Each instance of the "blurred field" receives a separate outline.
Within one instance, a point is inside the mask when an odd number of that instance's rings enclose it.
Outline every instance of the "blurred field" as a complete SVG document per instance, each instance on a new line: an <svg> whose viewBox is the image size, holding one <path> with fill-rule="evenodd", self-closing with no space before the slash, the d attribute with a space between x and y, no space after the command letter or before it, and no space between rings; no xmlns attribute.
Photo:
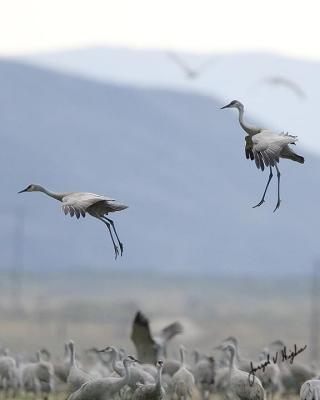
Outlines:
<svg viewBox="0 0 320 400"><path fill-rule="evenodd" d="M75 340L80 348L113 344L134 351L130 339L131 323L135 312L140 309L150 318L152 328L155 332L168 322L180 320L185 327L185 333L177 338L171 345L171 351L175 352L176 344L181 342L188 347L210 352L215 344L231 334L237 337L246 354L254 356L257 350L272 340L282 338L289 346L295 343L299 346L309 344L310 308L310 279L301 277L287 277L279 278L244 276L223 276L169 275L149 272L141 273L119 270L96 270L88 268L84 270L58 271L24 271L21 282L21 295L18 296L19 287L16 283L12 284L9 273L3 273L0 290L0 316L1 322L0 343L15 351L34 351L43 345L58 353L62 352L62 345L69 338ZM308 350L298 357L308 357Z"/></svg>

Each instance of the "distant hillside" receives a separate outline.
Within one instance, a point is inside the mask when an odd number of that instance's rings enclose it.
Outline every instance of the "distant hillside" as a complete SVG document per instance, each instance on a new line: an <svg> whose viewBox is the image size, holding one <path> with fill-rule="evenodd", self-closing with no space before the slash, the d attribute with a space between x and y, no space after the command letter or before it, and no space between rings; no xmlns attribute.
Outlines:
<svg viewBox="0 0 320 400"><path fill-rule="evenodd" d="M319 247L319 220L318 199L320 194L319 159L306 153L300 146L296 149L305 155L307 163L303 166L285 161L281 163L283 203L278 213L271 213L276 202L275 182L271 187L266 204L258 210L250 208L259 200L267 178L267 173L263 174L244 158L243 137L234 112L218 109L222 105L212 97L166 90L145 89L88 81L13 62L1 61L0 66L0 96L1 148L0 167L2 172L0 246L1 264L4 268L11 264L16 210L23 207L26 213L25 226L24 260L27 267L107 266L114 265L112 247L104 225L92 218L79 221L64 216L60 211L58 203L39 193L17 195L17 191L32 183L38 183L57 191L89 191L109 195L128 205L129 209L113 216L125 246L124 257L116 263L118 268L153 268L173 270L250 271L272 272L301 271L308 268Z"/></svg>
<svg viewBox="0 0 320 400"><path fill-rule="evenodd" d="M180 54L191 67L196 68L204 63L208 63L199 79L193 80L186 79L180 68L170 59L165 51L149 50L134 50L123 48L101 48L78 49L69 51L29 56L26 60L31 63L41 65L66 72L80 75L99 80L130 84L197 91L215 96L225 103L233 99L242 100L252 115L259 120L264 121L266 127L288 131L300 137L301 142L311 150L320 153L320 141L317 129L318 125L318 106L320 102L320 63L310 61L294 59L273 54L263 53L215 54L196 55L192 54ZM305 92L306 97L301 99L285 87L266 84L264 78L278 76L291 80Z"/></svg>

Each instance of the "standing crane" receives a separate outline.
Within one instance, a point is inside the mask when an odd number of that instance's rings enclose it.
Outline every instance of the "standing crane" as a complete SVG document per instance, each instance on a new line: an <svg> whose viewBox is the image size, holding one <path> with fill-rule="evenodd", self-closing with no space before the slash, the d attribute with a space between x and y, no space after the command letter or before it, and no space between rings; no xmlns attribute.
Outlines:
<svg viewBox="0 0 320 400"><path fill-rule="evenodd" d="M270 174L261 201L252 208L254 208L262 205L265 201L265 197L268 187L273 176L272 168L274 167L277 171L278 185L278 198L274 213L280 206L280 172L278 167L279 159L283 158L298 162L303 164L305 159L301 156L296 154L289 146L289 144L294 144L297 140L297 136L293 136L283 132L279 133L261 128L255 127L245 122L243 118L244 112L244 106L239 100L234 100L220 109L231 108L236 108L239 113L239 122L242 128L248 134L245 138L245 153L247 159L255 160L257 168L264 172L265 166L270 168Z"/></svg>
<svg viewBox="0 0 320 400"><path fill-rule="evenodd" d="M72 192L58 193L50 191L39 185L31 184L25 189L17 193L30 192L41 192L63 203L61 207L66 216L69 213L72 218L75 214L78 220L80 216L85 217L86 213L100 220L107 226L113 245L115 253L115 260L119 254L119 248L121 257L123 253L123 245L118 236L113 220L106 217L109 213L126 209L128 206L116 203L114 199L91 193L81 192ZM119 247L117 246L114 238L113 233L115 234Z"/></svg>

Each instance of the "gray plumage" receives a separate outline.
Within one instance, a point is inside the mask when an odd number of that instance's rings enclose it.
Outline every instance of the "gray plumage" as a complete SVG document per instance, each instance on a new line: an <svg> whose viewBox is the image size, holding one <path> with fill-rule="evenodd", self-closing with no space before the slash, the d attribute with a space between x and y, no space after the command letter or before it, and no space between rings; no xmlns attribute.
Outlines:
<svg viewBox="0 0 320 400"><path fill-rule="evenodd" d="M180 346L180 358L181 360L180 367L177 372L173 375L172 380L172 384L174 396L179 400L186 400L192 398L192 394L195 384L195 380L193 374L186 368L185 361L185 351L183 346Z"/></svg>
<svg viewBox="0 0 320 400"><path fill-rule="evenodd" d="M118 236L113 220L105 216L110 213L123 210L129 207L122 204L117 203L114 199L96 194L83 192L70 192L60 193L52 192L39 185L32 184L18 193L29 192L34 192L36 191L41 192L63 203L61 207L66 216L68 213L71 217L76 216L77 219L84 217L87 213L103 222L107 226L113 245L115 253L115 259L120 253L121 257L123 253L123 245ZM115 235L118 245L115 243L114 235Z"/></svg>
<svg viewBox="0 0 320 400"><path fill-rule="evenodd" d="M71 340L68 344L70 351L70 368L67 380L68 388L68 393L72 393L79 389L83 384L94 378L77 366L75 357L75 353L74 342Z"/></svg>
<svg viewBox="0 0 320 400"><path fill-rule="evenodd" d="M119 393L122 388L129 383L130 378L130 374L129 365L135 361L128 358L125 358L123 362L125 369L125 373L124 377L109 377L91 380L84 384L75 392L71 394L68 398L68 400L104 400L112 397Z"/></svg>
<svg viewBox="0 0 320 400"><path fill-rule="evenodd" d="M237 100L234 100L220 109L231 108L236 108L239 113L239 123L248 136L245 139L245 153L247 159L255 160L257 168L263 171L266 167L270 167L270 174L261 200L254 208L262 205L263 204L268 187L273 176L272 168L274 167L277 171L278 185L278 200L274 212L280 207L280 172L278 167L279 159L282 158L289 159L300 163L304 163L304 158L293 151L288 145L296 143L298 137L282 132L279 133L264 129L255 127L245 122L243 118L244 112L244 107L242 103Z"/></svg>
<svg viewBox="0 0 320 400"><path fill-rule="evenodd" d="M162 371L163 363L162 361L158 361L156 365L157 369L157 375L155 383L151 383L143 385L143 384L138 385L137 389L133 392L132 400L161 400L165 398L165 391L162 385Z"/></svg>
<svg viewBox="0 0 320 400"><path fill-rule="evenodd" d="M320 400L320 380L314 379L306 381L302 384L300 391L300 400Z"/></svg>
<svg viewBox="0 0 320 400"><path fill-rule="evenodd" d="M133 322L131 337L136 349L138 359L143 363L148 363L155 364L160 357L166 354L166 347L168 342L175 336L183 332L183 326L178 322L174 322L163 329L157 336L153 336L151 332L148 319L139 311L136 315Z"/></svg>

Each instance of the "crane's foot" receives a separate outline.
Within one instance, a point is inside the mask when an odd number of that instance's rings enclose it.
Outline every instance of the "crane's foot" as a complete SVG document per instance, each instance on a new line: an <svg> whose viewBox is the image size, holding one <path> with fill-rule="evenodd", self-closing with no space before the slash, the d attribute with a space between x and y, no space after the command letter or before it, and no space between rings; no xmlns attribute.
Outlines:
<svg viewBox="0 0 320 400"><path fill-rule="evenodd" d="M265 201L263 198L259 203L252 207L253 208L255 208L261 206Z"/></svg>
<svg viewBox="0 0 320 400"><path fill-rule="evenodd" d="M119 254L119 250L118 246L114 245L115 256L115 260L116 260Z"/></svg>
<svg viewBox="0 0 320 400"><path fill-rule="evenodd" d="M274 212L278 209L279 209L281 201L280 199L279 199L274 210L272 211Z"/></svg>
<svg viewBox="0 0 320 400"><path fill-rule="evenodd" d="M120 254L122 257L123 253L123 245L120 241L119 244L120 250Z"/></svg>

